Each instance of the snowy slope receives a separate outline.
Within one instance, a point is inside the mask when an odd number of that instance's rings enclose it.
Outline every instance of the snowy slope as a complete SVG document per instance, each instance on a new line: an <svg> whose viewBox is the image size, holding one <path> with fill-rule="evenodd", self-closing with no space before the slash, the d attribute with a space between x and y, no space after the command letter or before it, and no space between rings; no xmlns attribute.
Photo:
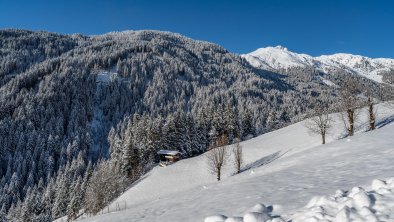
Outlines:
<svg viewBox="0 0 394 222"><path fill-rule="evenodd" d="M386 59L382 58L372 59L367 57L356 55L340 53L339 54L329 55L323 55L314 59L320 62L320 68L325 71L328 71L329 68L335 67L337 68L344 67L355 73L365 76L365 77L380 83L382 83L382 76L378 74L384 71L389 71L390 69L394 69L394 59Z"/></svg>
<svg viewBox="0 0 394 222"><path fill-rule="evenodd" d="M126 205L128 209L85 219L88 221L144 221L148 222L161 221L172 222L203 221L206 216L217 214L236 216L241 216L252 206L258 203L281 205L274 209L284 217L288 218L301 207L305 205L313 196L329 194L338 189L349 189L354 186L365 185L375 178L384 178L393 176L394 168L394 136L394 124L390 124L394 119L394 111L384 106L379 106L379 124L381 128L371 132L364 132L365 125L361 125L357 134L350 139L339 139L343 131L341 122L338 117L329 139L330 143L322 146L318 136L309 135L302 122L255 138L242 143L246 163L243 173L231 176L233 170L228 166L225 171L224 179L220 182L216 182L214 176L209 174L206 166L205 155L184 160L165 168L156 167L115 201L109 209L116 209L117 205ZM361 118L366 118L365 112Z"/></svg>
<svg viewBox="0 0 394 222"><path fill-rule="evenodd" d="M386 181L377 179L373 180L370 188L358 187L354 187L349 191L337 190L335 194L331 196L317 196L311 199L307 206L306 206L294 215L292 217L292 222L299 222L310 221L314 219L328 222L333 221L354 221L363 222L394 221L394 178L390 178Z"/></svg>
<svg viewBox="0 0 394 222"><path fill-rule="evenodd" d="M263 69L273 71L282 69L286 69L294 67L303 67L310 66L328 73L333 69L342 69L348 72L358 74L382 84L382 76L379 74L384 71L389 71L394 69L394 59L378 58L375 59L357 55L341 53L330 55L324 55L317 57L313 57L309 55L295 53L288 50L288 49L281 46L269 47L257 49L257 50L247 54L242 55L252 66Z"/></svg>
<svg viewBox="0 0 394 222"><path fill-rule="evenodd" d="M206 217L204 222L254 222L258 221L273 222L283 222L287 221L296 222L367 222L394 221L394 177L385 180L374 179L370 188L360 187L354 187L350 190L337 190L334 195L326 196L316 196L311 199L307 205L299 210L289 218L284 218L276 212L277 205L269 206L262 204L257 204L251 208L242 216L227 216L219 214Z"/></svg>
<svg viewBox="0 0 394 222"><path fill-rule="evenodd" d="M268 70L285 69L291 67L300 66L313 65L313 57L305 54L298 54L290 51L286 48L281 46L274 47L269 47L257 49L257 50L248 54L241 55L248 60L250 64L257 68L267 69Z"/></svg>

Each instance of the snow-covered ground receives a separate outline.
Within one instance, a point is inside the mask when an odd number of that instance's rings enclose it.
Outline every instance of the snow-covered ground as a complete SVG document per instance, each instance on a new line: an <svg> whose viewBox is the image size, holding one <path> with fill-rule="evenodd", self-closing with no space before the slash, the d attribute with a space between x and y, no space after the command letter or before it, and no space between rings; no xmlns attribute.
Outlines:
<svg viewBox="0 0 394 222"><path fill-rule="evenodd" d="M365 186L376 178L388 178L394 176L394 123L394 110L382 105L378 109L378 129L370 132L365 132L367 119L365 111L360 117L360 122L366 123L359 126L359 132L351 138L342 138L344 131L340 118L335 114L336 120L326 145L320 145L320 137L308 134L303 122L298 123L264 135L243 142L245 163L242 174L233 175L234 170L229 164L225 169L222 181L217 182L214 175L209 174L206 163L206 155L183 160L164 168L156 167L117 199L108 209L115 209L126 205L126 210L104 214L85 219L85 221L124 221L153 222L157 221L174 222L202 222L206 216L219 214L233 216L244 216L251 206L262 203L268 206L274 204L273 213L279 215L286 220L298 215L302 212L314 212L314 208L303 208L312 197L333 193L339 189L348 190L355 186ZM317 204L331 204L323 201L315 200ZM343 198L350 197L350 194L343 194ZM331 212L326 214L331 216L335 214Z"/></svg>
<svg viewBox="0 0 394 222"><path fill-rule="evenodd" d="M308 205L292 216L292 222L315 221L357 221L361 222L394 221L394 178L391 178L386 181L376 179L372 181L371 188L366 192L366 188L358 187L354 187L349 191L337 190L334 196L317 196L311 199Z"/></svg>
<svg viewBox="0 0 394 222"><path fill-rule="evenodd" d="M353 187L351 191L337 190L334 196L314 196L307 205L291 216L291 222L346 222L350 221L365 222L394 221L394 178L391 178L386 181L376 179L372 181L371 189L367 191L364 187ZM286 220L274 212L277 206L266 206L263 204L257 204L252 208L242 217L228 217L219 214L206 217L204 222L258 222L262 221L273 222L283 222Z"/></svg>
<svg viewBox="0 0 394 222"><path fill-rule="evenodd" d="M323 83L329 86L336 87L338 87L336 84L331 81L320 76L319 77L319 78L322 82Z"/></svg>

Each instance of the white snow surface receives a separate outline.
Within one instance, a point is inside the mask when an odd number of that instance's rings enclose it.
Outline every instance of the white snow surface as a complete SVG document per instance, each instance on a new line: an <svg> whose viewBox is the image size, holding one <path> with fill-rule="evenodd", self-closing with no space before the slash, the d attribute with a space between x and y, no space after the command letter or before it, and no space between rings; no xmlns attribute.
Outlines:
<svg viewBox="0 0 394 222"><path fill-rule="evenodd" d="M299 210L289 218L293 222L348 222L352 221L357 222L367 222L394 221L394 176L386 181L376 179L372 181L371 189L367 191L362 187L354 187L349 191L337 190L334 195L328 196L314 196L307 205ZM278 215L271 213L275 206L271 206L267 207L262 204L257 204L247 213L242 217L227 217L223 215L214 215L206 217L204 222L227 222L231 221L250 222L283 222L287 220Z"/></svg>
<svg viewBox="0 0 394 222"><path fill-rule="evenodd" d="M99 71L97 74L96 82L99 84L104 84L108 83L113 79L117 78L118 74L116 71L116 69L115 67L108 71Z"/></svg>
<svg viewBox="0 0 394 222"><path fill-rule="evenodd" d="M352 215L353 209L345 203L351 202L361 209L356 213L364 217L371 210L392 206L392 196L378 196L391 191L391 182L374 182L374 191L365 191L365 195L357 197L350 195L354 192L340 194L335 204L331 206L330 197L315 197L332 193L339 189L348 190L356 186L366 186L375 178L388 178L394 175L394 110L386 105L378 105L378 129L366 133L367 121L366 109L360 114L360 123L356 135L350 138L343 138L344 129L338 113L333 115L336 120L326 145L320 145L320 136L309 135L303 121L243 142L242 143L245 162L242 173L235 175L233 167L229 164L225 167L222 182L215 181L215 176L209 173L206 163L206 154L183 160L166 167L155 167L109 206L110 212L118 206L127 208L120 211L104 214L84 219L84 221L127 221L150 222L162 221L171 222L195 222L210 221L209 216L231 215L226 221L240 221L243 216L245 221L260 221L256 218L270 219L277 222L295 217L293 221L318 221L319 217L310 220L298 219L305 215L319 215L314 210L320 207L328 210L323 216L332 217L337 216L336 205L347 206L341 214ZM263 202L265 206L258 206L251 210L249 207ZM272 219L272 215L280 215L281 218ZM368 209L363 209L361 205L369 205ZM387 204L383 199L391 201ZM369 197L370 204L365 196ZM348 221L343 219L335 221ZM304 207L311 200L310 204Z"/></svg>
<svg viewBox="0 0 394 222"><path fill-rule="evenodd" d="M286 48L281 46L269 47L257 49L257 50L247 54L241 55L243 57L254 67L272 71L294 67L299 67L312 66L325 72L328 72L333 69L344 69L351 73L358 74L382 84L382 76L379 74L384 71L388 71L394 69L394 59L384 58L371 58L363 56L343 53L339 53L331 55L324 55L315 57L305 54L300 54L290 51Z"/></svg>
<svg viewBox="0 0 394 222"><path fill-rule="evenodd" d="M298 54L290 51L286 48L281 46L274 47L269 47L257 49L257 50L248 54L242 55L244 57L255 67L269 70L276 69L285 69L290 67L297 66L313 65L313 57L305 54Z"/></svg>
<svg viewBox="0 0 394 222"><path fill-rule="evenodd" d="M156 153L164 155L176 155L181 153L179 151L169 150L160 150Z"/></svg>
<svg viewBox="0 0 394 222"><path fill-rule="evenodd" d="M349 191L337 190L334 196L317 196L311 199L308 205L292 216L292 222L317 221L329 221L343 222L350 221L365 222L394 221L394 178L391 178L386 181L376 179L372 181L372 185L370 190L366 191L366 188L358 187L354 187Z"/></svg>
<svg viewBox="0 0 394 222"><path fill-rule="evenodd" d="M338 87L336 84L331 81L320 76L318 77L321 81L321 82L329 86L336 87Z"/></svg>

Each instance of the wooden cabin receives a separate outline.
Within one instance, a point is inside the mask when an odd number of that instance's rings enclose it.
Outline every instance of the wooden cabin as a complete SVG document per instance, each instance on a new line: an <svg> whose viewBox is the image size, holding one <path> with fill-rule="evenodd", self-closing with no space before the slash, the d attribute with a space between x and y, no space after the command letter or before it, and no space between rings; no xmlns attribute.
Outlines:
<svg viewBox="0 0 394 222"><path fill-rule="evenodd" d="M179 151L171 150L161 150L156 153L159 155L159 165L162 166L166 166L178 161L181 159L181 154Z"/></svg>

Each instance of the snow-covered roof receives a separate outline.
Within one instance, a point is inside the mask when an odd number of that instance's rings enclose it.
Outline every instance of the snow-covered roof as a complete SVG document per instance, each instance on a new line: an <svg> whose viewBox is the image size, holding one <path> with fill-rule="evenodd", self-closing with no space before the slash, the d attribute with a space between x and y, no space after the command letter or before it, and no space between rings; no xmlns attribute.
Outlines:
<svg viewBox="0 0 394 222"><path fill-rule="evenodd" d="M161 150L157 152L157 154L162 155L175 155L182 154L178 151L172 150Z"/></svg>

